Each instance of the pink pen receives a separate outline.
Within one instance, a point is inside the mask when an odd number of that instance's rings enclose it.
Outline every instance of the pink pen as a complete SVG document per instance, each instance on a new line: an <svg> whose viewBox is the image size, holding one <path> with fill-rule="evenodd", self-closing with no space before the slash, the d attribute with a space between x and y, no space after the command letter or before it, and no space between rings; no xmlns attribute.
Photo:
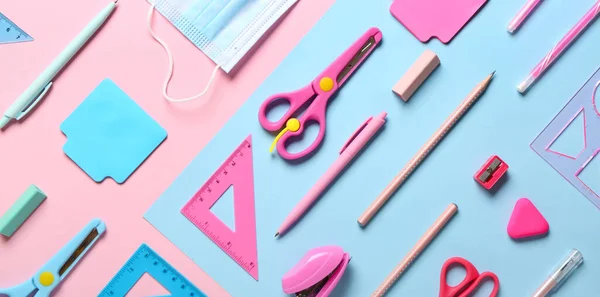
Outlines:
<svg viewBox="0 0 600 297"><path fill-rule="evenodd" d="M317 182L296 206L283 222L275 235L275 237L287 231L294 223L300 219L303 215L320 196L325 189L330 185L337 176L352 160L370 140L376 134L386 121L387 112L383 112L377 116L369 118L361 125L344 145L340 151L340 155L337 159Z"/></svg>
<svg viewBox="0 0 600 297"><path fill-rule="evenodd" d="M521 25L533 11L541 1L542 0L528 0L528 1L521 9L509 24L508 27L508 32L510 33L514 33Z"/></svg>
<svg viewBox="0 0 600 297"><path fill-rule="evenodd" d="M517 86L517 90L521 93L526 92L532 84L540 78L543 74L577 38L596 18L600 12L600 0L586 13L586 14L561 40L542 60L531 72L527 78Z"/></svg>

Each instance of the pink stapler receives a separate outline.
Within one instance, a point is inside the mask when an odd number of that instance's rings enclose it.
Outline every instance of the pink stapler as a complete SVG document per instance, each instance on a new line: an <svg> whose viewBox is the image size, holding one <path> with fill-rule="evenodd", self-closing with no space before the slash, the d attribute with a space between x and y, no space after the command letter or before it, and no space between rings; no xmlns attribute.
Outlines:
<svg viewBox="0 0 600 297"><path fill-rule="evenodd" d="M295 266L283 276L282 283L283 291L287 294L294 294L298 297L327 297L333 290L343 275L347 267L350 260L349 254L344 251L341 247L335 246L325 246L312 249L302 258L296 266Z"/></svg>

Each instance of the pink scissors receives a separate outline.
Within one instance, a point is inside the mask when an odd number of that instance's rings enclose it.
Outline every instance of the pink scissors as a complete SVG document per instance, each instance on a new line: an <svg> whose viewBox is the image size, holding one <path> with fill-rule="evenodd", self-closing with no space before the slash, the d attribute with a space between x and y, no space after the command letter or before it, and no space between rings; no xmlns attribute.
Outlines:
<svg viewBox="0 0 600 297"><path fill-rule="evenodd" d="M444 264L442 268L440 280L440 292L439 297L467 297L472 296L484 279L488 278L492 280L494 284L490 297L496 297L498 293L500 285L498 277L493 272L485 272L480 274L476 268L471 262L459 257L454 257L447 260ZM463 266L467 272L464 280L456 286L449 286L446 278L448 270L455 265Z"/></svg>
<svg viewBox="0 0 600 297"><path fill-rule="evenodd" d="M259 122L264 129L273 132L281 130L275 139L271 148L271 152L276 144L279 155L288 160L293 160L301 158L313 152L319 145L324 138L326 121L325 114L328 101L370 54L382 39L382 32L377 28L370 28L349 48L307 86L299 90L288 93L278 93L266 99L259 109ZM313 121L319 124L319 133L313 143L305 149L297 153L290 153L286 147L290 138L302 135L307 123ZM289 102L290 108L281 119L275 122L268 120L266 115L269 108L281 99ZM303 114L299 118L295 118L302 108L310 103Z"/></svg>

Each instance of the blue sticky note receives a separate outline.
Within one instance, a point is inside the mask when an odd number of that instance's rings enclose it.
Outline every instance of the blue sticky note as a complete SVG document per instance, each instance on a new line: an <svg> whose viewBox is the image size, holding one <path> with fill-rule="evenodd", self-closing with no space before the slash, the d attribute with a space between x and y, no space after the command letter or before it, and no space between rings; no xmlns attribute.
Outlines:
<svg viewBox="0 0 600 297"><path fill-rule="evenodd" d="M61 131L68 137L62 151L71 159L96 182L100 182L109 176L118 183L123 183L136 169L164 140L167 136L167 132L143 110L122 90L110 79L105 79L94 90L73 112L61 125Z"/></svg>

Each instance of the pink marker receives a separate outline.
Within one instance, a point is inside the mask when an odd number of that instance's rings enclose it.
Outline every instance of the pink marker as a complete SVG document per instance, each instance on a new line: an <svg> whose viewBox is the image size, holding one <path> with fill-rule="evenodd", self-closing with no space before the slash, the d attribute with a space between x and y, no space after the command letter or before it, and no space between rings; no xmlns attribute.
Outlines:
<svg viewBox="0 0 600 297"><path fill-rule="evenodd" d="M323 191L327 188L340 173L352 160L379 130L386 121L387 112L383 112L375 117L371 117L359 127L342 148L339 157L324 174L297 205L287 217L278 230L275 237L285 232L296 222L300 219L303 215L320 196Z"/></svg>
<svg viewBox="0 0 600 297"><path fill-rule="evenodd" d="M537 81L543 74L577 38L596 18L600 12L600 0L586 13L586 14L563 38L542 60L531 72L527 78L517 86L517 90L521 93L525 93L533 83Z"/></svg>
<svg viewBox="0 0 600 297"><path fill-rule="evenodd" d="M508 27L508 32L510 33L514 33L522 24L533 11L541 1L542 0L528 0L528 1L521 9L509 24Z"/></svg>

